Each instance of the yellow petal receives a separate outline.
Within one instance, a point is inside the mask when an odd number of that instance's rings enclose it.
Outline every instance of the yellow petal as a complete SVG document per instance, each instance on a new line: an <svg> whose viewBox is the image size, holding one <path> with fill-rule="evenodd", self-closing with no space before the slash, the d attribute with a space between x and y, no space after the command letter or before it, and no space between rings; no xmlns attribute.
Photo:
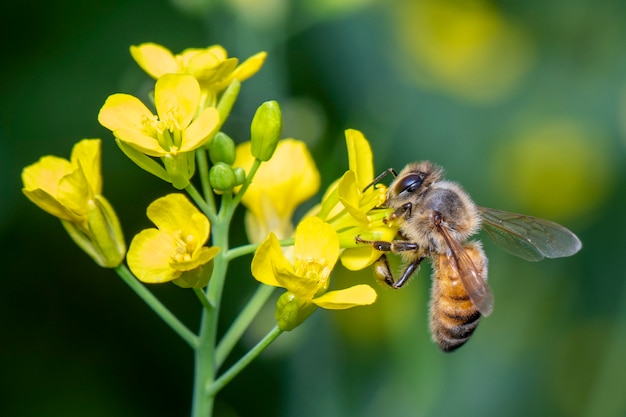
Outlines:
<svg viewBox="0 0 626 417"><path fill-rule="evenodd" d="M236 67L239 61L235 58L229 58L225 60L221 57L217 56L210 52L204 51L196 55L190 60L187 66L187 71L201 82L212 82L218 80L231 73Z"/></svg>
<svg viewBox="0 0 626 417"><path fill-rule="evenodd" d="M63 177L59 182L59 186L57 192L57 198L59 202L73 212L82 216L87 214L89 210L87 206L89 200L93 199L94 195L91 191L89 184L81 168L77 167L74 171Z"/></svg>
<svg viewBox="0 0 626 417"><path fill-rule="evenodd" d="M316 215L322 219L326 221L336 216L344 209L342 204L339 204L338 191L338 184L340 179L333 182L327 189L324 194L322 198L322 202Z"/></svg>
<svg viewBox="0 0 626 417"><path fill-rule="evenodd" d="M271 204L270 214L290 221L296 207L319 191L320 176L305 143L292 139L280 140L272 158L267 162L262 164L242 200L243 204L259 219L266 219L268 212L261 203L265 201ZM233 167L241 167L248 173L254 160L250 152L251 146L249 141L237 146L236 158Z"/></svg>
<svg viewBox="0 0 626 417"><path fill-rule="evenodd" d="M116 138L135 149L146 155L154 157L162 157L168 154L168 151L164 149L155 137L147 135L143 132L138 130L124 129L119 129L112 132Z"/></svg>
<svg viewBox="0 0 626 417"><path fill-rule="evenodd" d="M130 46L130 52L133 58L141 68L153 78L157 79L165 74L172 73L176 73L180 72L179 66L171 51L160 45L153 43L144 43L137 46Z"/></svg>
<svg viewBox="0 0 626 417"><path fill-rule="evenodd" d="M177 278L181 275L182 271L177 271L170 267L171 255L176 250L176 243L174 239L170 234L154 229L147 229L142 231L134 237L130 245L127 255L127 262L129 267L133 273L140 281L148 283L158 283L167 282Z"/></svg>
<svg viewBox="0 0 626 417"><path fill-rule="evenodd" d="M26 197L40 208L50 214L61 219L70 221L71 222L80 222L85 220L85 216L73 212L64 206L54 197L40 189L28 190L24 188L22 191Z"/></svg>
<svg viewBox="0 0 626 417"><path fill-rule="evenodd" d="M78 170L68 160L53 156L46 156L41 158L38 162L24 168L22 172L22 179L24 186L23 192L31 201L45 211L53 215L62 219L74 222L80 222L86 219L87 209L82 207L83 201L79 206L77 211L75 204L70 207L66 206L66 201L62 201L67 197L67 183L64 184L63 191L60 191L60 185L63 179Z"/></svg>
<svg viewBox="0 0 626 417"><path fill-rule="evenodd" d="M255 216L254 212L248 210L245 215L244 223L248 240L252 243L259 243L264 241L270 233L274 233L278 239L284 239L293 237L294 231L294 227L291 220L279 217L275 212L272 204L269 198L262 199L260 203L262 207L260 212L264 213L262 219Z"/></svg>
<svg viewBox="0 0 626 417"><path fill-rule="evenodd" d="M319 297L313 299L312 302L322 308L336 310L352 308L356 306L369 305L375 302L377 297L376 291L368 285L361 284L343 290L331 291L325 293Z"/></svg>
<svg viewBox="0 0 626 417"><path fill-rule="evenodd" d="M373 155L368 141L360 131L352 129L349 129L345 131L349 162L349 169L356 173L358 183L362 189L371 183L374 179L373 164Z"/></svg>
<svg viewBox="0 0 626 417"><path fill-rule="evenodd" d="M250 57L238 66L232 75L232 78L238 80L242 82L249 78L258 72L262 66L266 58L267 54L266 52L260 52Z"/></svg>
<svg viewBox="0 0 626 417"><path fill-rule="evenodd" d="M101 159L101 143L100 139L84 139L74 145L71 155L71 162L77 166L80 166L90 186L92 195L98 195L102 193Z"/></svg>
<svg viewBox="0 0 626 417"><path fill-rule="evenodd" d="M256 250L251 266L252 275L260 282L271 286L282 287L282 284L277 280L273 265L276 264L279 270L293 270L291 265L284 256L279 242L274 234L270 234L267 238Z"/></svg>
<svg viewBox="0 0 626 417"><path fill-rule="evenodd" d="M69 160L54 156L44 156L39 159L39 161L24 168L22 172L22 179L25 190L30 191L40 189L52 196L56 197L59 181L66 175L72 172L74 168Z"/></svg>
<svg viewBox="0 0 626 417"><path fill-rule="evenodd" d="M152 112L137 98L129 94L117 93L108 97L99 112L98 119L101 125L112 131L120 129L125 129L136 130L150 134L151 132L147 130L144 121L154 119Z"/></svg>
<svg viewBox="0 0 626 417"><path fill-rule="evenodd" d="M367 245L353 248L345 248L341 255L341 264L347 269L353 271L361 270L371 265L380 257L382 253Z"/></svg>
<svg viewBox="0 0 626 417"><path fill-rule="evenodd" d="M175 127L182 130L190 124L197 111L200 100L200 88L197 80L192 75L176 74L165 74L158 79L155 86L155 104L159 120L169 123L175 121L178 125L170 127L170 130Z"/></svg>
<svg viewBox="0 0 626 417"><path fill-rule="evenodd" d="M363 225L367 225L368 221L367 214L360 209L360 204L361 194L355 171L349 170L343 175L338 184L338 196L339 200L353 218Z"/></svg>
<svg viewBox="0 0 626 417"><path fill-rule="evenodd" d="M220 59L220 60L224 60L228 58L228 54L225 48L220 45L217 44L209 46L204 50L214 55Z"/></svg>
<svg viewBox="0 0 626 417"><path fill-rule="evenodd" d="M294 255L296 266L296 270L298 270L298 262L308 262L312 261L324 266L328 269L328 273L332 270L339 256L340 250L338 237L334 229L328 224L317 217L308 217L301 221L296 230L295 236Z"/></svg>
<svg viewBox="0 0 626 417"><path fill-rule="evenodd" d="M220 249L219 247L210 247L202 246L194 255L190 261L186 262L181 262L171 263L170 266L174 269L181 271L190 271L195 269L205 264L211 260L216 256Z"/></svg>
<svg viewBox="0 0 626 417"><path fill-rule="evenodd" d="M196 149L203 145L215 132L219 123L219 114L216 108L210 107L203 110L202 112L183 133L183 139L180 151L183 152L188 152Z"/></svg>
<svg viewBox="0 0 626 417"><path fill-rule="evenodd" d="M302 300L311 300L320 289L320 279L314 274L310 276L306 274L303 276L297 275L289 270L282 269L280 270L276 269L276 265L274 265L274 273L277 281L279 282L279 286L285 288L296 296Z"/></svg>
<svg viewBox="0 0 626 417"><path fill-rule="evenodd" d="M147 216L161 231L165 231L169 233L178 233L184 236L194 236L198 247L203 245L209 237L210 225L209 221L189 200L184 194L177 193L173 193L160 198L150 204L147 210Z"/></svg>

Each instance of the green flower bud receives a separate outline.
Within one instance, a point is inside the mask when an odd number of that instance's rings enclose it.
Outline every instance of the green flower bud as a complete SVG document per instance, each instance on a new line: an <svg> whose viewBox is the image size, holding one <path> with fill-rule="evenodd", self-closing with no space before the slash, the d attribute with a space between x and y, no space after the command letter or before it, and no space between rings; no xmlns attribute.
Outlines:
<svg viewBox="0 0 626 417"><path fill-rule="evenodd" d="M222 132L218 132L211 141L208 148L210 160L214 164L221 162L232 165L235 160L235 143L229 136Z"/></svg>
<svg viewBox="0 0 626 417"><path fill-rule="evenodd" d="M281 111L278 102L274 101L266 101L257 110L251 124L251 152L254 157L261 161L269 161L275 150L282 131L282 122Z"/></svg>
<svg viewBox="0 0 626 417"><path fill-rule="evenodd" d="M284 331L290 331L298 326L308 318L317 308L315 304L301 299L297 297L292 293L288 291L281 295L277 301L275 315L276 320L280 329Z"/></svg>
<svg viewBox="0 0 626 417"><path fill-rule="evenodd" d="M236 167L235 169L234 167L234 172L236 180L236 185L240 185L244 182L246 177L246 173L244 169L241 167Z"/></svg>
<svg viewBox="0 0 626 417"><path fill-rule="evenodd" d="M211 186L215 191L220 193L232 191L232 190L236 184L236 177L233 168L229 165L223 162L219 162L210 168L209 175L209 181Z"/></svg>

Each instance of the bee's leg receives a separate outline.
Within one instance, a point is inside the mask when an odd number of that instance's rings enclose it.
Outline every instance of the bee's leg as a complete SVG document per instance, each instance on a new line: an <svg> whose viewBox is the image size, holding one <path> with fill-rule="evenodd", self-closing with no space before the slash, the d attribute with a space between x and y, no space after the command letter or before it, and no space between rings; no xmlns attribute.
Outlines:
<svg viewBox="0 0 626 417"><path fill-rule="evenodd" d="M374 271L377 278L389 286L396 289L402 287L408 280L413 273L418 269L419 265L424 258L423 256L418 258L410 263L405 269L400 278L396 282L390 269L385 253L374 263ZM420 246L413 242L400 240L388 241L376 241L364 240L357 236L355 238L356 242L370 245L377 250L384 252L393 252L397 253L411 251L418 251Z"/></svg>
<svg viewBox="0 0 626 417"><path fill-rule="evenodd" d="M424 257L419 257L408 265L403 272L400 278L396 281L394 278L388 263L386 255L383 254L374 264L374 272L376 277L387 285L395 289L401 288L408 280L414 272L418 269L420 264Z"/></svg>
<svg viewBox="0 0 626 417"><path fill-rule="evenodd" d="M392 287L396 289L401 288L408 280L412 275L412 274L418 270L420 263L426 258L422 256L413 261L407 265L400 278L394 283L393 283Z"/></svg>
<svg viewBox="0 0 626 417"><path fill-rule="evenodd" d="M397 240L391 241L365 240L360 238L360 236L356 236L355 239L356 243L361 243L370 245L377 250L384 252L395 252L416 251L420 248L416 243L408 241Z"/></svg>
<svg viewBox="0 0 626 417"><path fill-rule="evenodd" d="M402 218L407 219L411 216L413 203L409 202L408 202L399 207L391 213L389 217L384 219L383 222L386 224L398 218L404 217Z"/></svg>

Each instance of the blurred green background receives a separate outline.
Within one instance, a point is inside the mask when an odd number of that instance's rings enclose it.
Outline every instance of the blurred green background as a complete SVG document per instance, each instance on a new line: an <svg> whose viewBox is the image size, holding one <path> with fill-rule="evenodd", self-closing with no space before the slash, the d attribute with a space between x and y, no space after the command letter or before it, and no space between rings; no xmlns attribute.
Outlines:
<svg viewBox="0 0 626 417"><path fill-rule="evenodd" d="M4 416L184 416L189 414L193 353L110 271L100 269L72 243L57 220L33 206L21 193L20 169L46 154L68 157L73 144L84 137L103 137L104 193L119 213L128 240L148 224L144 207L171 189L127 161L95 118L106 96L118 91L144 96L151 83L131 59L128 46L151 40L176 51L220 43L234 56L245 58L263 49L270 55L260 73L247 82L225 130L238 141L247 140L253 111L263 100L278 99L285 118L284 135L308 142L327 186L347 168L343 129L361 129L374 147L376 171L427 158L446 167L448 178L461 182L479 204L548 218L566 225L582 238L584 249L573 258L527 263L485 241L496 304L494 314L482 322L471 341L457 352L443 355L431 341L427 327L427 306L430 283L428 265L401 292L379 288L379 300L374 306L341 312L319 311L299 329L283 336L219 395L216 416L522 416L535 415L609 417L626 415L626 286L623 262L626 251L625 147L626 143L626 3L618 1L349 0L223 0L98 0L91 2L64 0L55 2L2 2L0 16L4 57L0 70L0 160L0 230L3 268L0 296L0 414ZM234 268L226 288L223 327L227 325L255 287L246 262ZM150 287L194 329L200 309L193 294L172 285ZM272 305L238 348L242 353L271 325ZM335 284L372 280L371 271L355 274L338 269ZM233 244L245 243L242 226L233 226Z"/></svg>

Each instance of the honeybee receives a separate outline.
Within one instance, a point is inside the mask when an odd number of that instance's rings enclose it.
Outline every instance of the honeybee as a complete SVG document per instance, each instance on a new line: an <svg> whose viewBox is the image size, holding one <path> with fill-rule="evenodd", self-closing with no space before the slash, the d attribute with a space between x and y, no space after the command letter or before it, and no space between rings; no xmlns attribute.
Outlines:
<svg viewBox="0 0 626 417"><path fill-rule="evenodd" d="M430 304L430 328L433 339L444 352L451 352L467 342L476 328L482 316L489 316L493 309L493 294L487 282L487 271L488 261L480 242L468 240L482 228L499 245L509 252L530 261L570 256L579 251L583 245L577 236L564 227L548 220L477 206L458 184L443 179L443 168L427 161L408 164L398 175L392 168L383 172L366 189L380 181L388 173L395 177L388 189L384 206L393 209L385 222L399 226L398 237L392 241L364 240L357 236L357 243L368 244L380 251L398 253L407 264L399 278L395 279L384 253L375 263L374 271L377 278L392 288L401 288L419 268L420 263L427 258L431 260L433 276Z"/></svg>

